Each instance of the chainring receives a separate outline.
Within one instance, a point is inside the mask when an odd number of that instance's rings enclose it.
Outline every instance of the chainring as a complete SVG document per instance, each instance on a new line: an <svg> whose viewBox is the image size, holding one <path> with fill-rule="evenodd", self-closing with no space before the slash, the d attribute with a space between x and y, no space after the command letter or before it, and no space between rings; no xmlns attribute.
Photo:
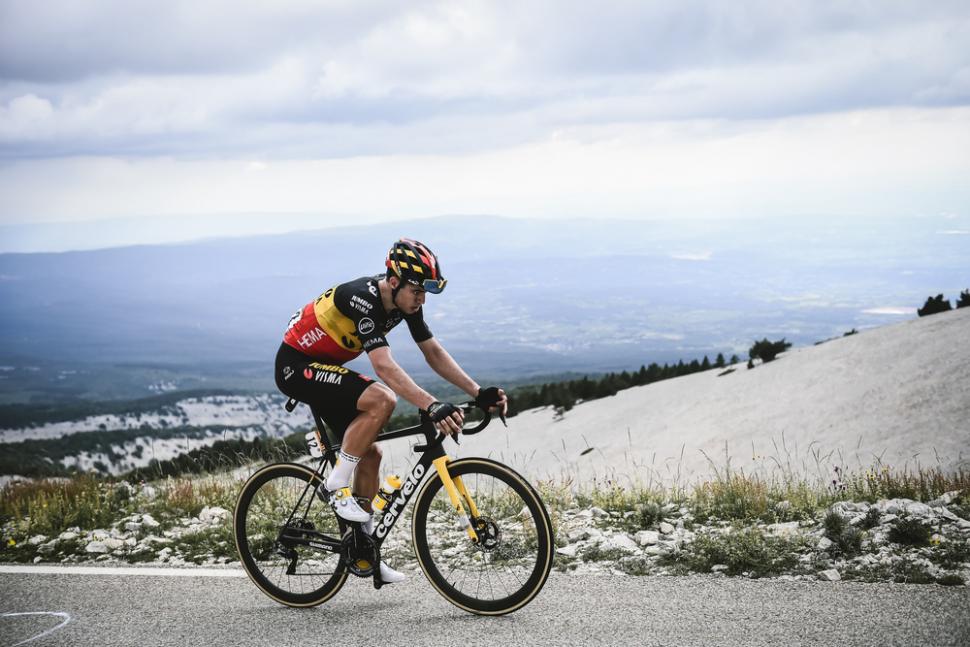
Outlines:
<svg viewBox="0 0 970 647"><path fill-rule="evenodd" d="M358 577L368 577L374 574L375 567L380 563L380 558L378 548L372 537L354 528L348 528L344 533L341 545L341 557L348 571Z"/></svg>

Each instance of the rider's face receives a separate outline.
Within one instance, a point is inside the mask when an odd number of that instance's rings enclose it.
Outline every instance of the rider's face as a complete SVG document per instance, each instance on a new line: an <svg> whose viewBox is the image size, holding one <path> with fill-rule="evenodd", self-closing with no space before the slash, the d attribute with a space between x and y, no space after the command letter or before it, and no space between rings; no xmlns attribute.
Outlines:
<svg viewBox="0 0 970 647"><path fill-rule="evenodd" d="M426 291L409 283L405 282L397 296L397 305L401 310L407 314L414 314L421 308L425 301L426 295Z"/></svg>

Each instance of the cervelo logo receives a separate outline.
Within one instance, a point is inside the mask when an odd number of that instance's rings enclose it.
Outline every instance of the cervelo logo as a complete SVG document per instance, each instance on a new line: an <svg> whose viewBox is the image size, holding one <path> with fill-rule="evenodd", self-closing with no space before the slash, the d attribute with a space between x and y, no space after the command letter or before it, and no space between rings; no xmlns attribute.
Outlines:
<svg viewBox="0 0 970 647"><path fill-rule="evenodd" d="M358 325L358 330L361 334L366 335L374 331L375 328L375 324L373 320L367 317L361 319Z"/></svg>
<svg viewBox="0 0 970 647"><path fill-rule="evenodd" d="M419 463L410 474L402 487L400 495L396 496L392 504L382 518L381 523L375 531L377 537L382 538L386 535L418 485L425 472L425 466Z"/></svg>

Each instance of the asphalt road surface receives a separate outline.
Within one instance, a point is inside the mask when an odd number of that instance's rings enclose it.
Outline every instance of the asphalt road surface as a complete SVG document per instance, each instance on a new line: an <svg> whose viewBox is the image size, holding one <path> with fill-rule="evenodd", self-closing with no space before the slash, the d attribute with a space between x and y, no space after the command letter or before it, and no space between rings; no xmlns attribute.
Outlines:
<svg viewBox="0 0 970 647"><path fill-rule="evenodd" d="M970 645L970 590L966 587L775 581L716 577L644 577L553 574L536 601L507 617L487 618L466 614L439 596L420 574L376 592L368 580L351 580L335 598L320 607L301 611L280 606L259 592L240 572L188 571L173 573L168 569L133 569L123 572L10 572L10 567L0 567L0 646L101 645L135 646L176 645L212 647L330 645L595 645L726 645L821 645L843 647L858 645Z"/></svg>

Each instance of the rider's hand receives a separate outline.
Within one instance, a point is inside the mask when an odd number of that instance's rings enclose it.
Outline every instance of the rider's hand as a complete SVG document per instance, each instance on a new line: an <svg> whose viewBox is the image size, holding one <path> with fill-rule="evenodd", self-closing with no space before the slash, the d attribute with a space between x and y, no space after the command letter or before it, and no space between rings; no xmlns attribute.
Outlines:
<svg viewBox="0 0 970 647"><path fill-rule="evenodd" d="M507 415L508 400L505 391L498 387L494 387L480 388L475 400L476 405L485 410L491 412L500 411L502 416Z"/></svg>
<svg viewBox="0 0 970 647"><path fill-rule="evenodd" d="M464 418L463 411L451 403L436 401L428 407L427 412L435 427L440 433L454 435L461 431Z"/></svg>

